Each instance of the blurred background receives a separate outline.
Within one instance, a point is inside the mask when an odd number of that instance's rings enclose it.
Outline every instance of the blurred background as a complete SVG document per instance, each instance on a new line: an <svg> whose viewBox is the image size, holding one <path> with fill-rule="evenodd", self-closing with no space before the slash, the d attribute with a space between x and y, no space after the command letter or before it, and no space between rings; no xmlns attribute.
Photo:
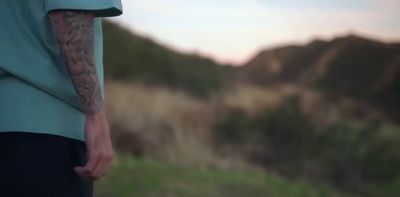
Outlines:
<svg viewBox="0 0 400 197"><path fill-rule="evenodd" d="M295 1L283 0L130 0L124 2L124 16L103 21L105 40L106 102L116 155L111 172L95 186L97 197L328 197L396 197L400 196L400 13L400 0L299 0Z"/></svg>

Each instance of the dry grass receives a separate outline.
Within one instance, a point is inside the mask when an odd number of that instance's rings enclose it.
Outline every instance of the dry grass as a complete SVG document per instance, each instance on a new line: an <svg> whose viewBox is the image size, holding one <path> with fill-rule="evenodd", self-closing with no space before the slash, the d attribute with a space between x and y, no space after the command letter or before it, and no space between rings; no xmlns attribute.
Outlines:
<svg viewBox="0 0 400 197"><path fill-rule="evenodd" d="M264 88L243 84L229 90L228 89L215 93L210 99L197 99L178 91L159 86L151 86L139 83L124 83L107 81L106 94L107 108L111 126L114 143L117 149L138 155L155 158L178 163L202 167L209 166L245 168L252 167L242 159L242 155L234 151L228 154L224 152L216 152L214 147L218 142L213 141L213 133L212 126L217 118L222 118L233 109L240 109L250 115L256 115L266 109L279 106L286 96L296 95L300 98L303 111L317 124L327 124L340 118L342 111L349 108L348 103L343 100L335 104L328 103L321 94L308 89L289 85L268 88Z"/></svg>
<svg viewBox="0 0 400 197"><path fill-rule="evenodd" d="M231 109L231 108L243 110L250 115L254 115L262 111L267 108L279 105L282 99L284 93L280 91L258 87L253 85L248 85L244 84L235 87L234 89L228 90L222 92L218 95L214 97L214 101L216 105L223 106L224 109Z"/></svg>
<svg viewBox="0 0 400 197"><path fill-rule="evenodd" d="M239 153L233 152L228 154L224 152L222 156L214 150L215 143L212 138L213 133L212 126L216 119L222 117L233 109L240 109L252 116L268 108L279 105L283 97L294 93L293 87L281 87L274 89L267 89L244 84L232 89L219 92L207 100L196 99L181 92L158 86L150 86L139 83L108 82L106 88L106 97L108 114L111 125L113 140L117 149L139 155L195 166L216 166L226 168L234 167L238 168L255 168L244 161Z"/></svg>
<svg viewBox="0 0 400 197"><path fill-rule="evenodd" d="M132 84L109 82L106 88L107 95L106 95L108 115L112 126L114 143L126 150L147 156L160 158L172 162L176 162L193 165L204 166L213 165L217 162L221 162L215 154L210 145L210 129L213 119L214 112L211 104L203 100L198 100L182 93L171 90L164 87L152 87L141 84Z"/></svg>

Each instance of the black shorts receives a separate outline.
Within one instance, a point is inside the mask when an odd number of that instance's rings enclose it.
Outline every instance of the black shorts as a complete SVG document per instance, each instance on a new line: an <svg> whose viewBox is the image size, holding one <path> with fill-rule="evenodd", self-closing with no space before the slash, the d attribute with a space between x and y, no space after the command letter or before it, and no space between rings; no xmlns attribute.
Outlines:
<svg viewBox="0 0 400 197"><path fill-rule="evenodd" d="M0 132L0 197L92 197L93 189L93 181L83 181L75 172L73 168L78 165L82 165L86 162L85 158L86 150L84 142L80 141L53 135L18 132Z"/></svg>

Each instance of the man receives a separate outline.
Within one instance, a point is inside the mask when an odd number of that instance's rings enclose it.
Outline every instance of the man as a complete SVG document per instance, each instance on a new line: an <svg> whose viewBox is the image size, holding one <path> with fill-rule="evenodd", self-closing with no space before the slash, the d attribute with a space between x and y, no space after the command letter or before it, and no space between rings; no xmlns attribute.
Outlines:
<svg viewBox="0 0 400 197"><path fill-rule="evenodd" d="M9 197L85 197L92 196L92 182L105 174L110 165L113 153L103 101L104 93L102 55L101 17L122 15L121 2L118 0L0 0L0 158L0 196Z"/></svg>

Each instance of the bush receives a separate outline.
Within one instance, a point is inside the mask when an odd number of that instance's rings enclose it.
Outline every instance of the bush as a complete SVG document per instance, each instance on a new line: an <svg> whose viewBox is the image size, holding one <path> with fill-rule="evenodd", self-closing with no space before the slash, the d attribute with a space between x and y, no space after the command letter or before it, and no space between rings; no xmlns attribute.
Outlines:
<svg viewBox="0 0 400 197"><path fill-rule="evenodd" d="M256 144L263 150L250 150L245 157L251 162L262 164L266 169L274 171L287 177L302 179L310 179L315 181L328 183L342 189L354 191L367 195L367 185L388 183L400 176L400 158L398 154L400 150L400 134L393 129L389 131L381 121L371 121L363 123L359 123L349 120L343 120L321 127L315 126L301 110L299 97L288 97L280 106L273 109L268 109L254 117L250 117L239 111L233 111L220 120L216 122L216 137L222 142L238 148L247 147L251 144Z"/></svg>

